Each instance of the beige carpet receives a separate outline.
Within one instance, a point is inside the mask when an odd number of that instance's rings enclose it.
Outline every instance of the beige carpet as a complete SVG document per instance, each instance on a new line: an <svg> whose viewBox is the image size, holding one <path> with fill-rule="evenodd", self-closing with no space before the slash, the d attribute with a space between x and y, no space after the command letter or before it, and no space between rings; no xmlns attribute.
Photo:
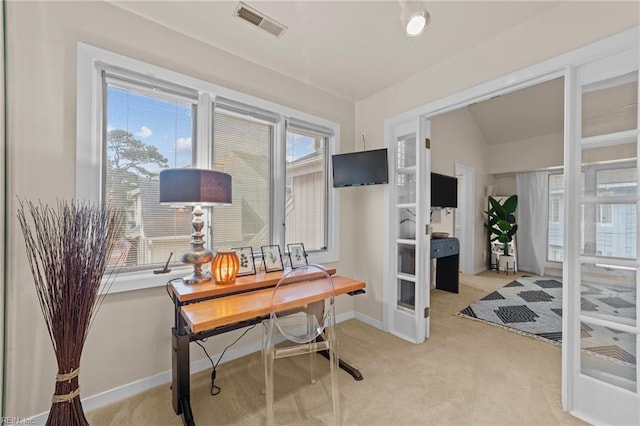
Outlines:
<svg viewBox="0 0 640 426"><path fill-rule="evenodd" d="M561 348L498 328L456 316L456 312L490 292L508 283L512 278L494 272L471 277L461 276L460 295L432 290L432 337L424 344L414 345L355 320L340 323L338 333L341 356L363 371L364 381L356 382L344 372L340 372L340 386L342 419L345 425L556 425L585 424L561 410ZM220 365L217 382L224 390L217 396L209 396L209 370L193 375L191 384L192 406L197 425L264 425L264 398L261 394L263 375L260 357L258 353ZM277 360L276 365L276 420L278 424L315 425L331 423L331 404L327 362L315 363L322 377L315 386L308 383L308 362L305 356L298 360ZM164 385L113 405L89 412L87 416L92 425L180 425L182 420L172 412L169 385Z"/></svg>

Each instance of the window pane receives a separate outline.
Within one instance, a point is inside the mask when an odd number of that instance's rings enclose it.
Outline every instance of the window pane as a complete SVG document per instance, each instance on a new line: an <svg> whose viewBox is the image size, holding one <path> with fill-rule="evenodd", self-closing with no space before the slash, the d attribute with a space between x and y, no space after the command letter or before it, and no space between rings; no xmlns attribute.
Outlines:
<svg viewBox="0 0 640 426"><path fill-rule="evenodd" d="M636 245L637 209L635 204L596 204L596 255L626 258L636 258ZM601 196L634 196L637 192L637 171L635 167L623 168L599 170L596 173L596 195Z"/></svg>
<svg viewBox="0 0 640 426"><path fill-rule="evenodd" d="M410 135L404 137L398 138L397 143L397 149L396 153L397 159L397 168L401 169L404 168L411 167L416 165L416 144L415 135Z"/></svg>
<svg viewBox="0 0 640 426"><path fill-rule="evenodd" d="M637 211L636 204L596 204L596 255L600 256L626 258L636 258L636 221Z"/></svg>
<svg viewBox="0 0 640 426"><path fill-rule="evenodd" d="M272 144L275 125L234 114L221 108L216 108L214 114L213 169L228 173L232 176L233 202L231 206L217 207L213 208L213 247L240 247L251 246L256 251L260 252L260 246L270 244L271 156Z"/></svg>
<svg viewBox="0 0 640 426"><path fill-rule="evenodd" d="M327 187L326 170L326 148L327 140L326 136L307 132L287 130L286 135L286 178L285 201L285 238L287 244L299 242L304 243L306 251L319 250L326 250L327 246L326 237L327 213L326 202Z"/></svg>
<svg viewBox="0 0 640 426"><path fill-rule="evenodd" d="M637 188L637 169L632 167L633 168L622 168L614 169L598 170L596 174L597 186L597 196L632 196L636 194Z"/></svg>
<svg viewBox="0 0 640 426"><path fill-rule="evenodd" d="M548 235L548 241L547 260L561 262L563 259L563 234L564 178L564 174L551 174L549 178L548 186L549 190L549 212Z"/></svg>
<svg viewBox="0 0 640 426"><path fill-rule="evenodd" d="M105 197L109 205L120 207L126 211L126 223L121 240L118 245L120 254L126 259L126 268L164 264L172 251L174 261L179 259L179 254L189 248L191 228L191 209L178 209L160 205L159 198L158 176L161 169L171 167L192 167L195 105L184 101L171 100L169 96L156 96L108 85L106 101L106 153L107 159Z"/></svg>

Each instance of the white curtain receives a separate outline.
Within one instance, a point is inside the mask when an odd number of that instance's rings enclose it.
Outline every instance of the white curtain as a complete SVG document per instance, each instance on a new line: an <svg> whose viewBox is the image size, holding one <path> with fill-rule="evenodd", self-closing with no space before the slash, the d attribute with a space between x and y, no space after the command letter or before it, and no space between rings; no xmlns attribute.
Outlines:
<svg viewBox="0 0 640 426"><path fill-rule="evenodd" d="M517 259L519 269L543 275L546 261L546 255L548 204L548 172L519 173L516 175L517 191L518 198L517 215L518 230L516 235L518 248Z"/></svg>

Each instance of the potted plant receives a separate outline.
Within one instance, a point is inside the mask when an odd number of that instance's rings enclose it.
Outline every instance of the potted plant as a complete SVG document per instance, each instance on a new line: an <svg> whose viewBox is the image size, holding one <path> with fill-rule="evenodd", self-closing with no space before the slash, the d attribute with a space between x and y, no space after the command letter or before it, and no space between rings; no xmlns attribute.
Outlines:
<svg viewBox="0 0 640 426"><path fill-rule="evenodd" d="M503 201L502 203L489 195L489 209L485 212L488 216L488 221L485 225L490 233L490 242L497 241L502 243L503 254L500 257L500 266L504 266L505 270L507 269L506 264L511 259L513 265L515 259L509 254L509 244L512 242L518 228L514 215L518 201L517 195L512 195Z"/></svg>

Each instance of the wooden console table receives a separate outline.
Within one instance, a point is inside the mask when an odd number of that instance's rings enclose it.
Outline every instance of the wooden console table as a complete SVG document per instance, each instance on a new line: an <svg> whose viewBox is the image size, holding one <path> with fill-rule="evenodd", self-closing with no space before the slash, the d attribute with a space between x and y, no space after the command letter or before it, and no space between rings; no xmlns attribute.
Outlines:
<svg viewBox="0 0 640 426"><path fill-rule="evenodd" d="M189 343L198 340L252 325L268 318L271 308L272 288L288 270L264 273L237 278L235 284L217 285L212 281L198 284L186 284L180 280L175 280L169 284L168 289L174 303L174 326L172 330L172 402L175 413L183 416L183 420L186 425L195 425L190 403L190 376ZM288 285L286 289L290 294L285 309L303 306L326 299L329 295L308 283L303 282ZM333 275L335 295L350 294L357 294L364 291L365 283L355 279ZM340 367L351 374L356 380L362 380L362 376L358 370L340 360ZM327 269L330 274L335 274L335 269Z"/></svg>

